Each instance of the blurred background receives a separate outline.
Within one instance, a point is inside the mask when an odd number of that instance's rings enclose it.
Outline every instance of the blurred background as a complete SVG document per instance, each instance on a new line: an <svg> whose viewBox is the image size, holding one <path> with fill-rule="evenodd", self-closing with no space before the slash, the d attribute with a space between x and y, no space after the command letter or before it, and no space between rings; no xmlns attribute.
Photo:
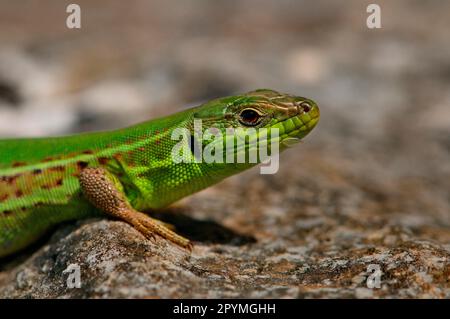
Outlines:
<svg viewBox="0 0 450 319"><path fill-rule="evenodd" d="M257 168L183 201L197 218L213 218L234 229L253 234L260 241L284 240L283 245L295 247L306 245L320 256L337 256L344 249L356 256L362 247L399 247L408 240L418 243L423 239L434 241L444 250L450 249L450 1L369 1L235 0L211 1L204 0L162 1L74 1L81 6L81 29L68 29L66 7L71 1L1 1L0 6L0 137L57 135L122 127L150 118L169 114L214 98L261 88L269 88L314 99L321 108L321 121L304 143L282 155L279 175L261 177ZM366 7L373 2L381 6L381 29L368 29ZM448 262L435 269L449 269Z"/></svg>

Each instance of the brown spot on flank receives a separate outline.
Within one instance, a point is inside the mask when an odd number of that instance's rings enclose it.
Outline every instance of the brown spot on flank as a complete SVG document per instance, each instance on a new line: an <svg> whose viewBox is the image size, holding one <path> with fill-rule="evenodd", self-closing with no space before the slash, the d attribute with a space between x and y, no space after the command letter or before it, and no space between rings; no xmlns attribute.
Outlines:
<svg viewBox="0 0 450 319"><path fill-rule="evenodd" d="M59 165L57 166L56 166L49 168L49 171L58 172L63 172L65 171L65 167L63 165Z"/></svg>
<svg viewBox="0 0 450 319"><path fill-rule="evenodd" d="M106 165L108 163L109 159L110 158L104 157L99 157L98 160L99 164L104 165Z"/></svg>
<svg viewBox="0 0 450 319"><path fill-rule="evenodd" d="M0 194L0 202L3 201L7 200L9 197L9 195L7 194Z"/></svg>
<svg viewBox="0 0 450 319"><path fill-rule="evenodd" d="M114 159L120 162L121 161L123 157L122 154L118 153L117 153L113 155Z"/></svg>
<svg viewBox="0 0 450 319"><path fill-rule="evenodd" d="M42 173L42 169L34 169L32 172L32 174L37 175Z"/></svg>
<svg viewBox="0 0 450 319"><path fill-rule="evenodd" d="M142 152L145 151L145 147L139 147L138 150Z"/></svg>
<svg viewBox="0 0 450 319"><path fill-rule="evenodd" d="M55 181L48 184L45 184L41 186L41 188L46 189L50 189L55 188L59 186L62 186L63 182L63 180L64 179L60 178L56 180Z"/></svg>
<svg viewBox="0 0 450 319"><path fill-rule="evenodd" d="M45 158L41 161L44 162L49 162L54 160L56 158L52 157L49 157Z"/></svg>
<svg viewBox="0 0 450 319"><path fill-rule="evenodd" d="M132 168L136 167L136 163L132 161L128 161L130 162L127 162L128 167Z"/></svg>
<svg viewBox="0 0 450 319"><path fill-rule="evenodd" d="M17 190L15 193L15 197L18 198L19 198L23 196L23 191L21 190Z"/></svg>
<svg viewBox="0 0 450 319"><path fill-rule="evenodd" d="M84 161L79 161L78 160L77 165L79 169L83 169L87 167L88 166L88 162Z"/></svg>
<svg viewBox="0 0 450 319"><path fill-rule="evenodd" d="M13 168L18 167L24 166L27 164L23 162L13 162L12 165L12 167L15 167Z"/></svg>
<svg viewBox="0 0 450 319"><path fill-rule="evenodd" d="M21 174L15 174L17 175L7 176L1 176L0 178L0 182L3 181L9 184L13 184L20 175Z"/></svg>
<svg viewBox="0 0 450 319"><path fill-rule="evenodd" d="M82 152L83 154L90 155L94 154L95 153L91 150L86 150Z"/></svg>
<svg viewBox="0 0 450 319"><path fill-rule="evenodd" d="M2 212L5 216L6 216L10 215L14 212L10 210L6 210Z"/></svg>
<svg viewBox="0 0 450 319"><path fill-rule="evenodd" d="M137 177L140 178L145 178L147 175L147 173L143 172L141 172L137 174Z"/></svg>

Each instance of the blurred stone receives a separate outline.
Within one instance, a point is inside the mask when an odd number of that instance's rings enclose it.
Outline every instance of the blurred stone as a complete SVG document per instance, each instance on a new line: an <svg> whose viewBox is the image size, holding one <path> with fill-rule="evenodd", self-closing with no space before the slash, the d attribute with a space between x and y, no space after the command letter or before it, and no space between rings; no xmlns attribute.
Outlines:
<svg viewBox="0 0 450 319"><path fill-rule="evenodd" d="M290 53L286 62L286 73L288 73L292 79L300 84L304 84L316 85L330 75L327 74L330 72L329 67L322 52L315 49L298 49Z"/></svg>

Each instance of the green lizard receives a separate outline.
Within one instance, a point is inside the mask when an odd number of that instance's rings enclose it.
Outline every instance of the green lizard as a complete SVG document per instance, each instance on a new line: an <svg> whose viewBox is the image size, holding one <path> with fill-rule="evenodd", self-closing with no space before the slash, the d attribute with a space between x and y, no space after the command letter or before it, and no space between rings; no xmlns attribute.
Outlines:
<svg viewBox="0 0 450 319"><path fill-rule="evenodd" d="M171 152L180 141L173 138L172 134L177 127L192 130L194 119L201 119L203 127L214 127L223 133L228 128L241 128L244 132L250 128L278 129L279 135L277 142L280 151L287 148L293 140L299 140L311 131L319 120L319 110L315 102L306 98L283 94L270 90L257 90L246 94L216 99L202 105L168 116L114 131L89 133L60 137L9 139L0 140L0 257L9 255L27 246L41 236L53 226L64 221L74 220L105 213L128 223L148 238L152 238L157 234L185 248L191 249L190 241L175 233L168 224L150 217L141 211L162 208L177 200L214 184L225 178L257 164L255 163L210 163L195 161L177 163ZM180 143L187 143L190 151L197 142L194 133L190 139ZM269 142L273 135L267 133L265 141ZM200 147L207 145L206 141L200 141ZM238 147L234 147L233 152L238 153ZM262 146L261 138L256 147Z"/></svg>

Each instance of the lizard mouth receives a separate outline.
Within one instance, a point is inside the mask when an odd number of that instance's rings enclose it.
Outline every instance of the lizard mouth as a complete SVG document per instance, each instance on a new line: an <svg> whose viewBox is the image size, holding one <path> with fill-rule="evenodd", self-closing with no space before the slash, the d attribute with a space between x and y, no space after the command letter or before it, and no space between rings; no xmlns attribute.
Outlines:
<svg viewBox="0 0 450 319"><path fill-rule="evenodd" d="M279 123L282 125L278 125L280 137L280 143L286 147L290 147L300 142L302 138L306 136L317 124L319 120L320 116L319 108L315 105L307 112L302 112L287 119Z"/></svg>

